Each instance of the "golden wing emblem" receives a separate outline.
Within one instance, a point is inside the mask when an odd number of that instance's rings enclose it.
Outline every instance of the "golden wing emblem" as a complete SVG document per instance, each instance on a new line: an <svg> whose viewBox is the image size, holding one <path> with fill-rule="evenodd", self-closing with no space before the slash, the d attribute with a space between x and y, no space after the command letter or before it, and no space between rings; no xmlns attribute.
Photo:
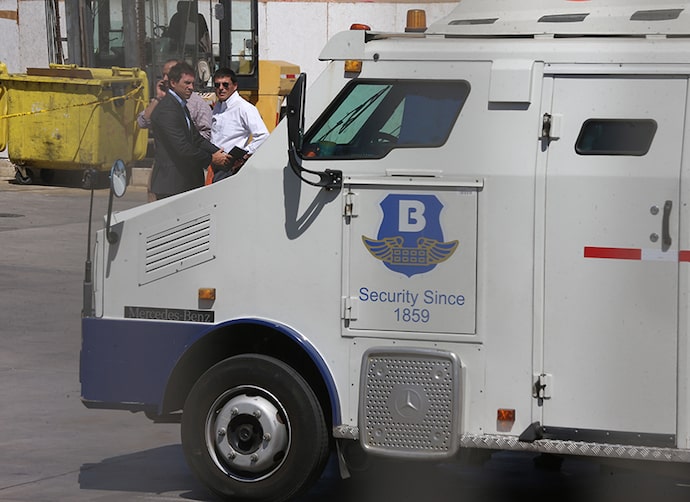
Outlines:
<svg viewBox="0 0 690 502"><path fill-rule="evenodd" d="M390 237L379 240L371 239L365 236L362 236L362 240L365 246L373 256L382 261L387 262L393 262L394 250L402 250L403 238L399 236L395 237Z"/></svg>
<svg viewBox="0 0 690 502"><path fill-rule="evenodd" d="M437 240L420 237L417 242L419 249L425 249L427 252L427 264L435 264L440 263L448 259L455 251L459 245L459 241L457 240L446 242L441 242Z"/></svg>
<svg viewBox="0 0 690 502"><path fill-rule="evenodd" d="M448 259L455 251L459 245L459 241L441 242L437 240L421 237L417 241L417 247L403 247L403 238L399 236L386 238L378 240L362 236L362 240L365 246L374 257L384 262L397 265L420 266L425 266L434 265L442 262Z"/></svg>

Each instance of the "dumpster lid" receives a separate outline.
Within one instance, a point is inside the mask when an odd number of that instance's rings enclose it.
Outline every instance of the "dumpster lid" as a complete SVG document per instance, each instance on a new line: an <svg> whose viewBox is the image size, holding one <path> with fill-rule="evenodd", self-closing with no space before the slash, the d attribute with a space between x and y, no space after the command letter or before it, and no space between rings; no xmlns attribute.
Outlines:
<svg viewBox="0 0 690 502"><path fill-rule="evenodd" d="M93 74L89 69L83 68L78 68L27 68L27 76L34 76L57 77L89 79L93 78Z"/></svg>

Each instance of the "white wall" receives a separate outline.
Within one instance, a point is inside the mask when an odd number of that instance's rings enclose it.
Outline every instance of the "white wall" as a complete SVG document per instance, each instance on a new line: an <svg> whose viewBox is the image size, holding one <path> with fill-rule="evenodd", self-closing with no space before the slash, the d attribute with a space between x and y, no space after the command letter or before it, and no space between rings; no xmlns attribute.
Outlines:
<svg viewBox="0 0 690 502"><path fill-rule="evenodd" d="M45 67L48 63L48 56L45 14L45 0L0 0L0 60L6 64L10 73L24 72L27 67Z"/></svg>
<svg viewBox="0 0 690 502"><path fill-rule="evenodd" d="M318 55L328 39L335 34L348 29L352 23L363 23L369 25L374 31L391 32L403 32L405 27L407 9L422 9L426 11L427 26L449 13L457 5L456 1L445 3L422 2L416 3L380 3L366 2L348 3L273 1L259 4L259 58L271 60L282 60L296 64L313 79L325 68L326 63L318 61Z"/></svg>
<svg viewBox="0 0 690 502"><path fill-rule="evenodd" d="M17 71L19 64L19 26L17 20L11 17L17 15L18 4L17 0L0 0L0 61L6 64L10 72Z"/></svg>

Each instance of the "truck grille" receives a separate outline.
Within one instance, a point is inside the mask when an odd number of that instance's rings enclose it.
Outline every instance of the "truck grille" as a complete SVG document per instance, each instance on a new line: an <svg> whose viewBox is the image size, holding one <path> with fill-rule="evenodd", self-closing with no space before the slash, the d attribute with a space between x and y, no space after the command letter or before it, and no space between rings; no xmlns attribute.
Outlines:
<svg viewBox="0 0 690 502"><path fill-rule="evenodd" d="M416 350L371 349L364 356L361 381L360 428L364 433L359 437L365 449L392 456L417 457L447 457L455 454L459 445L459 404L461 400L460 383L460 363L452 353L420 349Z"/></svg>

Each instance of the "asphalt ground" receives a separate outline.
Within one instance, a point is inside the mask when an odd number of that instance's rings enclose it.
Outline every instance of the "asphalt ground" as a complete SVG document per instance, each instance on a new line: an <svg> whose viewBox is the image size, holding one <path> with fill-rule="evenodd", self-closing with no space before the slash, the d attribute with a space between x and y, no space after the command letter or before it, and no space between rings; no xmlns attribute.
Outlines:
<svg viewBox="0 0 690 502"><path fill-rule="evenodd" d="M50 186L38 185L23 186L12 183L13 173L0 175L0 502L123 501L216 501L188 471L180 445L179 424L152 424L145 416L122 411L90 410L81 405L78 367L80 344L80 322L90 191L79 188L79 176L57 177ZM573 502L687 502L690 498L690 466L671 469L659 464L638 464L612 467L590 459L568 458L561 465L534 455L495 453L482 464L414 464L395 462L376 463L368 473L353 480L340 480L333 458L318 483L297 502L397 502L418 501L441 502L503 502L519 500ZM146 203L145 187L132 185L123 199L117 199L113 206L118 210ZM93 229L102 228L107 205L108 190L94 190Z"/></svg>
<svg viewBox="0 0 690 502"><path fill-rule="evenodd" d="M206 500L205 493L188 472L179 451L179 428L175 425L154 425L140 415L117 411L88 410L81 404L78 371L80 342L81 283L84 277L89 207L89 191L67 186L20 186L12 184L8 178L0 178L0 501L111 501L148 499L148 495L173 493L192 500ZM107 189L95 191L93 226L100 229L107 207ZM146 195L143 188L130 189L124 200L116 200L115 207L122 208L144 203Z"/></svg>

